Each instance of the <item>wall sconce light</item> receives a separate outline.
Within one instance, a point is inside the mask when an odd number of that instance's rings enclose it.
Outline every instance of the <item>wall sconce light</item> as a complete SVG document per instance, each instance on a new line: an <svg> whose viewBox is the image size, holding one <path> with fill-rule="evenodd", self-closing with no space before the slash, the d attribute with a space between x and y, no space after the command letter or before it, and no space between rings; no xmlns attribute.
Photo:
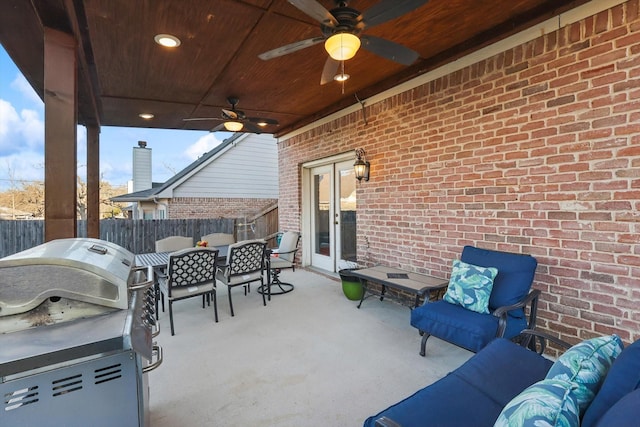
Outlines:
<svg viewBox="0 0 640 427"><path fill-rule="evenodd" d="M356 156L356 160L354 164L354 168L356 179L360 181L364 179L365 181L369 181L370 171L370 162L366 161L365 154L365 150L361 148L355 149Z"/></svg>

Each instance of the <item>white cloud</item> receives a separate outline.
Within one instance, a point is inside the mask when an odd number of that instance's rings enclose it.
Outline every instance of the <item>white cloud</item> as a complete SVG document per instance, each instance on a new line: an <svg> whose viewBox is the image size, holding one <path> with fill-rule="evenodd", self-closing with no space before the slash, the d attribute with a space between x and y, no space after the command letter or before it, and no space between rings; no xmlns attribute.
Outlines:
<svg viewBox="0 0 640 427"><path fill-rule="evenodd" d="M0 99L0 155L14 153L25 149L38 150L42 150L44 142L44 123L40 118L38 112L24 108L19 114L10 102Z"/></svg>
<svg viewBox="0 0 640 427"><path fill-rule="evenodd" d="M14 107L8 102L0 98L0 149L2 149L4 143L8 136L10 132L14 127L14 124L19 121L19 117Z"/></svg>
<svg viewBox="0 0 640 427"><path fill-rule="evenodd" d="M222 141L216 137L214 133L210 133L201 137L193 144L188 147L185 151L186 155L192 162L221 143Z"/></svg>
<svg viewBox="0 0 640 427"><path fill-rule="evenodd" d="M42 154L28 151L18 153L5 156L0 156L0 191L11 187L11 185L15 185L19 187L22 182L27 183L34 181L44 181L44 159Z"/></svg>
<svg viewBox="0 0 640 427"><path fill-rule="evenodd" d="M10 87L20 92L23 97L35 105L43 108L43 102L22 74L18 74L15 79L11 82Z"/></svg>
<svg viewBox="0 0 640 427"><path fill-rule="evenodd" d="M20 112L21 120L19 130L28 145L33 148L44 147L44 123L40 118L37 111L24 109Z"/></svg>

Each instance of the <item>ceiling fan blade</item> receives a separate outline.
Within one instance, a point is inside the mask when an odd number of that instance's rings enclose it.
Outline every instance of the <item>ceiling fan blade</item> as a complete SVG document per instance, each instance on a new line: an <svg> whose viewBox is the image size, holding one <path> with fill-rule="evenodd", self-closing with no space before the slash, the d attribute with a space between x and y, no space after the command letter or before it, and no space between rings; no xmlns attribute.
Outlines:
<svg viewBox="0 0 640 427"><path fill-rule="evenodd" d="M328 57L325 63L322 74L320 84L323 85L330 82L334 80L334 76L335 76L339 68L340 62L330 57Z"/></svg>
<svg viewBox="0 0 640 427"><path fill-rule="evenodd" d="M212 118L214 117L201 117L199 118L186 118L182 120L185 121L202 121L219 120L224 120L218 117Z"/></svg>
<svg viewBox="0 0 640 427"><path fill-rule="evenodd" d="M372 36L363 36L360 38L362 47L377 55L404 65L411 65L419 57L418 53L404 46L394 42L384 39Z"/></svg>
<svg viewBox="0 0 640 427"><path fill-rule="evenodd" d="M233 120L237 120L241 118L240 112L238 111L231 110L222 108L222 113L225 119Z"/></svg>
<svg viewBox="0 0 640 427"><path fill-rule="evenodd" d="M367 29L368 28L384 23L399 17L420 7L428 2L428 0L382 0L362 13L363 21Z"/></svg>
<svg viewBox="0 0 640 427"><path fill-rule="evenodd" d="M314 45L324 41L326 39L322 36L295 42L263 53L257 56L263 60L267 60L285 55Z"/></svg>
<svg viewBox="0 0 640 427"><path fill-rule="evenodd" d="M224 127L224 123L222 123L218 125L210 130L210 132L223 131L223 130L226 131L226 129Z"/></svg>
<svg viewBox="0 0 640 427"><path fill-rule="evenodd" d="M262 129L261 129L257 126L256 126L249 122L243 122L244 127L243 128L240 132L249 132L258 134L262 133Z"/></svg>
<svg viewBox="0 0 640 427"><path fill-rule="evenodd" d="M262 123L264 123L268 125L278 125L279 123L277 120L268 118L252 117L248 117L247 120L253 123L255 123L259 125Z"/></svg>
<svg viewBox="0 0 640 427"><path fill-rule="evenodd" d="M338 22L336 18L323 6L315 0L288 0L290 4L296 7L303 12L321 23L322 24L332 28L337 26Z"/></svg>

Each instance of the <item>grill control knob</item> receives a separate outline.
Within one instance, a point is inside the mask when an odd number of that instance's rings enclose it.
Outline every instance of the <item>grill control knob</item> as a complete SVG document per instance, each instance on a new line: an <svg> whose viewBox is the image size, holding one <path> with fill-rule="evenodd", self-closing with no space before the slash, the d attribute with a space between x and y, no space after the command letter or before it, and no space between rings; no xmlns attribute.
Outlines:
<svg viewBox="0 0 640 427"><path fill-rule="evenodd" d="M152 296L147 296L145 302L146 303L145 305L149 307L151 307L155 305L155 298Z"/></svg>
<svg viewBox="0 0 640 427"><path fill-rule="evenodd" d="M155 325L156 321L152 314L151 313L147 313L143 315L143 320L150 324L151 325Z"/></svg>

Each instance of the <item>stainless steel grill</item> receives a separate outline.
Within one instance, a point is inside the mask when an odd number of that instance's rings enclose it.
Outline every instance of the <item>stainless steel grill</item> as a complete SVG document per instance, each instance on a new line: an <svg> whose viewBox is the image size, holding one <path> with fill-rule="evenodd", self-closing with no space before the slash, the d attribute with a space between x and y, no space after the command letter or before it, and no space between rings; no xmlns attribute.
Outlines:
<svg viewBox="0 0 640 427"><path fill-rule="evenodd" d="M46 243L0 260L0 394L3 398L0 414L0 425L23 426L149 426L147 373L162 363L162 350L151 342L160 330L154 328L155 322L153 310L155 300L152 271L133 268L134 255L119 246L97 239L62 239Z"/></svg>

